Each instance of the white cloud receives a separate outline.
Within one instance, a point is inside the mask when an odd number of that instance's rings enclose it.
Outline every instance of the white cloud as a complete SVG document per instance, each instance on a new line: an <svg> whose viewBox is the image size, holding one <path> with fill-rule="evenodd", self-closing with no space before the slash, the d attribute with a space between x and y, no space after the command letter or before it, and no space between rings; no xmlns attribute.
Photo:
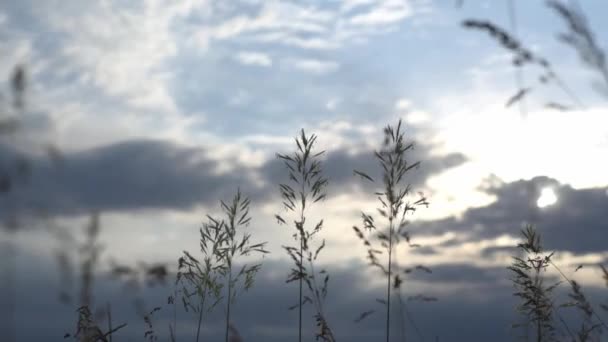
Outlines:
<svg viewBox="0 0 608 342"><path fill-rule="evenodd" d="M342 0L342 4L340 8L341 12L348 12L363 6L369 5L374 3L377 0Z"/></svg>
<svg viewBox="0 0 608 342"><path fill-rule="evenodd" d="M292 67L299 70L321 75L322 74L327 74L335 71L339 69L339 64L333 61L320 60L316 59L291 59L286 62Z"/></svg>
<svg viewBox="0 0 608 342"><path fill-rule="evenodd" d="M457 97L445 97L434 102L438 106L432 111L440 113L450 113L433 121L436 129L436 136L444 146L449 146L451 151L458 151L468 155L480 173L493 173L506 182L531 178L538 175L546 175L577 188L604 186L608 172L608 161L600 156L608 155L608 145L605 140L608 135L608 119L605 114L606 106L591 107L585 110L562 112L542 108L530 98L527 118L522 118L517 110L503 108L505 100L510 94L506 92L498 93L486 88L466 89L471 95L462 94Z"/></svg>
<svg viewBox="0 0 608 342"><path fill-rule="evenodd" d="M236 60L243 64L248 65L253 65L257 66L268 67L272 65L272 60L269 55L263 53L257 52L253 52L244 52L238 53L235 57Z"/></svg>
<svg viewBox="0 0 608 342"><path fill-rule="evenodd" d="M418 125L420 124L427 123L430 119L430 114L424 111L420 110L411 110L405 115L405 119L407 123L414 125Z"/></svg>
<svg viewBox="0 0 608 342"><path fill-rule="evenodd" d="M213 23L200 28L192 35L197 37L202 47L206 48L210 40L220 41L227 40L235 40L271 43L288 46L293 46L305 49L335 49L352 44L366 41L369 37L387 32L398 22L410 17L421 4L411 5L405 0L384 0L380 1L362 0L353 0L343 1L341 5L336 8L328 8L312 3L280 1L263 1L247 4L256 9L253 15L245 15L237 11L214 16L221 19L214 19L211 15L207 19ZM356 15L352 15L353 9L357 9Z"/></svg>
<svg viewBox="0 0 608 342"><path fill-rule="evenodd" d="M350 22L355 25L374 26L396 23L412 15L413 11L407 1L401 0L388 0L380 3L366 12L354 16L350 18Z"/></svg>
<svg viewBox="0 0 608 342"><path fill-rule="evenodd" d="M69 37L60 52L84 76L90 76L94 84L110 95L126 96L134 107L161 109L168 111L175 111L175 105L166 88L166 77L161 70L163 62L176 53L177 48L169 27L172 17L168 9L160 8L149 3L139 10L129 10L107 3L78 16L71 17L69 21L62 15L52 15L50 21L53 28Z"/></svg>
<svg viewBox="0 0 608 342"><path fill-rule="evenodd" d="M241 35L253 33L258 33L262 31L274 31L296 33L314 33L318 34L327 32L326 23L332 19L332 13L307 6L301 6L294 3L290 3L279 1L272 2L263 2L260 12L257 16L238 15L227 19L212 29L212 37L215 39L223 39L232 38Z"/></svg>

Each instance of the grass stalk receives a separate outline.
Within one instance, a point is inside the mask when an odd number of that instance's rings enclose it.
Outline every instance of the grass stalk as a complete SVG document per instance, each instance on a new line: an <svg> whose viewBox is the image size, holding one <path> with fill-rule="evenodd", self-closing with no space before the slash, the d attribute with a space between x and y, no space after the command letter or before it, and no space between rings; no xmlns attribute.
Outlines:
<svg viewBox="0 0 608 342"><path fill-rule="evenodd" d="M204 307L205 301L205 297L201 297L200 307L199 311L197 327L196 342L200 342L199 341L200 332L202 324Z"/></svg>
<svg viewBox="0 0 608 342"><path fill-rule="evenodd" d="M295 246L283 246L292 260L295 266L288 277L287 282L297 281L299 285L298 304L289 309L298 308L298 341L302 340L303 329L302 324L302 306L308 302L314 305L316 323L319 330L316 335L317 339L333 342L335 338L331 329L324 311L323 305L327 292L329 276L325 270L316 271L314 263L320 252L325 246L325 240L313 251L311 244L313 237L323 229L323 220L319 221L312 229L306 227L306 213L311 204L324 199L326 195L324 189L328 183L322 174L321 163L318 158L325 152L312 153L317 138L314 134L307 136L303 129L296 139L297 151L291 155L277 153L277 157L283 161L289 176L289 183L283 183L279 185L284 209L294 216L294 223L296 231L293 236L299 243ZM280 214L275 215L279 224L283 224L287 222ZM317 279L323 273L324 277L322 284ZM304 286L308 289L309 297L304 295Z"/></svg>
<svg viewBox="0 0 608 342"><path fill-rule="evenodd" d="M405 230L407 225L406 215L415 211L418 206L422 205L429 206L423 195L411 204L408 200L411 190L410 184L403 185L407 172L419 166L420 162L410 163L405 158L405 153L413 148L413 142L406 145L401 120L395 127L387 126L384 130L384 141L382 149L374 153L381 167L382 189L373 193L381 203L377 210L381 217L385 219L386 225L383 230L379 229L377 222L373 215L362 212L363 226L368 231L375 231L374 237L378 241L372 241L380 244L380 248L376 248L370 239L366 238L362 229L354 226L355 233L364 244L367 250L367 255L371 266L378 268L386 278L386 297L384 302L386 306L385 331L386 342L390 342L391 318L391 291L394 269L393 252L401 237L410 243L409 233ZM354 174L372 183L376 183L374 179L365 172L354 170ZM382 253L382 249L388 254L386 266L376 256ZM394 286L398 286L397 279Z"/></svg>
<svg viewBox="0 0 608 342"><path fill-rule="evenodd" d="M225 342L228 342L229 337L230 317L231 302L232 290L232 271L231 266L230 264L228 271L228 289L227 304L225 328Z"/></svg>

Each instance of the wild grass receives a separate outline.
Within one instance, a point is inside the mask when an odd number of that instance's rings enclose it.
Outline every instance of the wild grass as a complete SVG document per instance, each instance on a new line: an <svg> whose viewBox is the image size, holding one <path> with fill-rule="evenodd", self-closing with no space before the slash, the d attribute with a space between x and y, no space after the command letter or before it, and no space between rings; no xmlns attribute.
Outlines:
<svg viewBox="0 0 608 342"><path fill-rule="evenodd" d="M231 320L235 302L241 288L247 290L253 286L255 276L261 266L260 262L234 268L240 258L251 254L264 255L266 243L254 243L252 235L243 230L252 222L249 213L250 201L238 191L230 202L220 201L223 218L207 215L206 221L200 229L200 256L185 250L179 259L174 292L167 304L174 306L173 322L169 327L169 340L177 342L176 303L181 301L184 311L193 313L196 324L195 341L202 340L202 328L207 314L223 305L225 309L224 341L242 340ZM382 181L378 182L366 172L355 170L355 174L380 188L374 192L379 204L375 214L361 213L363 228L354 227L355 232L366 247L370 265L380 271L386 282L386 297L380 301L386 306L385 335L387 341L391 341L392 303L397 296L400 318L401 340L405 339L405 316L412 320L400 292L407 274L415 271L432 272L423 265L402 267L396 257L397 247L403 242L415 248L410 236L408 215L413 213L421 206L429 206L424 195L412 198L412 186L407 181L409 173L419 166L420 162L409 162L409 155L415 144L406 141L402 121L385 128L382 148L375 153ZM296 151L292 154L277 154L278 158L283 161L289 181L279 186L285 212L274 216L282 224L293 221L295 246L283 246L295 264L286 281L302 283L302 290L294 309L308 303L313 305L317 327L316 338L325 341L337 341L326 314L325 303L328 293L329 274L324 270L316 271L316 261L321 251L326 247L325 240L315 243L323 229L323 220L309 224L306 219L312 205L325 199L328 180L324 177L320 158L325 152L315 152L316 135L307 136L303 129L296 139ZM540 236L531 225L523 231L524 242L518 245L524 256L516 257L509 268L516 291L515 295L521 298L519 309L533 326L535 341L554 341L566 336L577 342L600 340L605 325L577 282L568 278L552 260L553 253L546 252L541 245ZM111 340L115 332L125 327L126 323L113 327L109 305L104 313L107 317L107 328L102 329L102 320L94 314L95 302L91 294L102 245L98 241L100 230L99 215L93 215L85 230L85 238L80 246L71 248L78 251L81 288L78 297L78 317L75 332L64 335L80 341L100 341ZM141 263L138 268L113 264L112 273L121 279L137 284L147 279L148 283L163 282L168 273L164 266ZM546 271L547 267L554 267L570 285L569 302L556 306L557 299L553 294L559 283L547 284ZM156 307L142 315L146 326L143 336L150 341L162 340L154 326L154 316L162 307ZM582 322L580 328L572 329L559 313L558 308L576 307L581 314ZM433 297L418 295L409 298L432 302ZM425 340L417 326L411 322L420 340ZM359 321L372 314L371 309L360 316ZM298 328L299 339L306 328Z"/></svg>
<svg viewBox="0 0 608 342"><path fill-rule="evenodd" d="M464 28L486 32L512 55L512 63L516 69L522 70L527 66L535 66L540 68L543 72L536 78L537 84L525 86L519 83L520 88L507 101L505 106L509 107L515 103L521 101L539 86L556 85L573 104L565 104L561 101L549 101L545 103L545 107L562 111L570 110L577 106L580 110L586 108L585 104L563 79L552 65L548 58L539 55L526 46L513 33L490 21L477 19L466 19L462 24ZM545 5L563 20L567 27L567 31L558 35L559 40L575 50L583 64L599 76L599 81L592 82L593 88L604 97L608 98L608 66L604 50L600 47L582 9L574 3L566 4L560 1L548 0Z"/></svg>
<svg viewBox="0 0 608 342"><path fill-rule="evenodd" d="M534 230L532 226L527 226L522 232L525 241L517 246L524 252L523 257L513 257L513 264L507 268L514 273L512 280L516 291L514 295L521 298L521 303L518 308L523 313L527 316L535 328L536 342L550 341L555 338L555 328L553 324L554 308L552 296L553 291L560 283L556 283L547 285L543 275L549 265L553 253L545 254L540 242L540 235Z"/></svg>
<svg viewBox="0 0 608 342"><path fill-rule="evenodd" d="M535 341L550 341L569 340L577 342L601 341L603 330L608 327L586 296L580 284L566 275L552 260L555 252L549 252L543 249L540 235L534 226L528 224L522 232L523 240L517 247L522 251L522 256L513 256L513 264L507 268L513 273L511 279L516 290L514 295L522 299L518 309L525 317L524 323L513 324L513 328L522 328L526 331L530 325L534 328ZM546 270L550 267L554 268L569 286L567 301L558 305L555 291L563 282L558 281L547 284ZM576 308L580 315L580 325L579 329L571 328L572 322L567 322L558 310L564 308ZM575 271L582 268L582 264ZM555 325L557 320L560 325Z"/></svg>
<svg viewBox="0 0 608 342"><path fill-rule="evenodd" d="M127 326L127 322L114 327L112 323L111 308L109 303L104 307L96 304L93 296L96 270L99 265L99 260L104 247L99 241L100 225L100 217L97 212L90 215L90 221L85 227L84 240L78 244L75 237L63 230L63 240L68 243L57 255L59 261L61 280L66 281L75 281L74 270L78 269L79 281L79 293L75 296L69 291L62 290L59 297L63 304L71 306L76 302L78 306L77 312L78 316L75 332L65 334L64 338L70 337L81 342L104 341L111 341L114 334ZM100 328L103 318L107 319L108 328L105 332ZM77 260L75 261L69 254L76 250ZM73 288L72 284L67 283L67 287Z"/></svg>
<svg viewBox="0 0 608 342"><path fill-rule="evenodd" d="M374 153L382 171L382 188L374 193L380 203L377 212L385 222L378 222L373 215L362 212L363 230L355 225L353 228L357 236L364 244L367 249L367 256L371 266L378 268L386 278L386 294L384 302L386 306L385 330L386 342L390 341L391 309L391 292L393 288L397 290L401 288L402 279L398 271L395 275L394 268L396 267L393 255L397 244L403 240L410 244L410 235L407 230L408 220L406 215L414 212L419 206L429 206L426 199L421 193L419 199L412 202L408 201L412 190L406 179L406 173L419 166L420 162L411 162L406 159L406 153L415 147L413 143L406 143L401 121L394 127L389 125L384 130L384 140L382 149ZM355 174L372 183L376 183L374 179L365 172L354 170ZM365 235L363 229L372 233L380 247L376 247ZM384 253L388 254L386 264L382 263L377 256ZM400 309L403 309L403 303L399 294Z"/></svg>
<svg viewBox="0 0 608 342"><path fill-rule="evenodd" d="M524 256L514 256L513 264L508 269L513 272L512 280L518 291L514 294L522 299L519 309L526 314L528 320L522 325L535 324L536 341L555 340L553 320L556 315L571 341L600 341L603 328L608 328L586 297L579 283L567 276L552 260L553 253L543 253L539 234L533 226L529 225L522 232L525 241L518 246ZM558 35L559 40L574 49L585 66L599 76L599 81L594 81L592 85L598 93L608 98L608 66L605 53L599 45L586 17L577 2L573 1L567 4L556 0L549 0L544 3L549 9L560 17L566 25L566 31ZM576 107L585 109L585 105L556 72L548 58L542 57L528 48L511 32L488 20L469 19L462 22L465 28L486 32L512 55L512 63L517 71L526 66L534 65L544 71L536 80L542 85L553 84L560 88ZM582 320L580 329L574 333L556 309L552 296L559 283L545 285L543 274L549 266L553 267L570 286L569 301L558 307L576 307L581 314ZM520 89L506 101L506 107L523 100L535 87L520 85ZM563 111L572 109L574 105L566 105L560 101L549 101L545 107ZM515 10L509 13L512 25L515 21ZM605 273L605 268L600 266Z"/></svg>
<svg viewBox="0 0 608 342"><path fill-rule="evenodd" d="M249 207L251 202L238 191L230 202L219 201L224 217L218 218L207 215L207 220L200 229L200 256L184 251L178 262L174 292L166 303L173 306L173 322L169 327L171 341L177 341L177 302L181 302L184 311L193 313L196 323L195 342L202 339L201 331L207 314L224 304L224 341L241 339L232 322L237 298L241 291L250 289L261 266L258 262L235 268L246 256L267 254L266 242L253 243L251 234L243 230L250 224ZM407 181L407 174L419 166L419 162L411 162L407 155L415 144L406 142L402 122L385 128L382 148L375 153L381 175L377 181L366 172L356 169L354 173L379 188L373 194L380 203L375 213L361 213L362 227L354 227L355 232L366 248L370 265L380 271L386 284L386 296L381 300L386 310L384 322L386 342L391 340L391 305L396 291L400 312L401 339L405 340L404 317L407 312L400 292L405 283L404 276L414 270L431 271L423 265L401 268L396 256L397 247L404 241L412 248L407 216L428 203L423 195L410 202L411 186ZM298 309L298 341L302 341L303 331L302 309L305 304L312 304L317 328L316 339L333 342L337 340L327 315L325 304L328 295L329 273L325 270L316 270L317 258L326 246L324 238L316 243L324 227L324 221L309 223L306 218L314 204L325 199L328 182L323 173L321 158L325 151L315 152L316 135L308 135L302 130L295 140L297 150L291 154L277 154L287 170L288 181L279 185L284 212L274 216L280 224L293 226L295 245L283 247L295 265L285 281L299 284L298 303L291 308ZM544 250L538 230L529 225L522 232L524 241L517 246L521 253L508 268L525 322L515 327L532 326L536 342L563 340L580 342L599 341L608 327L578 282L567 276L552 260L554 253ZM111 341L116 332L126 327L127 322L114 326L109 302L104 309L96 303L93 293L96 272L103 246L98 241L100 230L99 216L94 214L86 229L84 243L70 246L66 251L78 253L78 266L65 254L59 256L61 279L74 278L77 269L80 289L76 295L66 290L60 296L66 304L77 307L76 329L63 337L83 341ZM540 85L554 84L563 90L571 104L555 101L547 102L545 107L562 110L585 105L559 76L549 60L538 55L505 29L489 21L471 19L463 22L465 28L486 32L513 56L512 63L517 68L534 65L543 71L536 81ZM605 54L597 42L581 10L555 1L547 1L548 7L560 16L567 25L567 32L560 35L560 40L574 48L585 65L601 77L593 86L608 97L608 70ZM23 66L17 66L11 78L11 116L0 118L0 135L10 137L20 129L19 116L25 109L26 74ZM0 195L8 196L29 178L27 158L17 158L0 164ZM142 278L154 281L166 278L168 273L164 266L140 264L139 268L114 265L112 273L137 285ZM150 341L160 340L152 320L161 307L146 311L144 305L138 305L146 325L143 337ZM561 284L546 276L548 267L553 267L569 285L568 301L557 306L556 288ZM581 316L580 327L573 329L560 313L561 308L575 308ZM526 97L536 86L521 87L504 105L509 107ZM15 231L19 224L16 204L5 226ZM356 320L365 319L375 311L369 309ZM9 330L2 337L10 341L15 338ZM604 278L608 284L608 271L601 265ZM412 298L430 301L433 297L415 296ZM3 280L12 279L12 274L5 274ZM107 319L107 328L102 328L103 319ZM600 304L601 309L608 311L608 306ZM14 303L8 303L7 307L10 312ZM424 339L418 331L420 341Z"/></svg>
<svg viewBox="0 0 608 342"><path fill-rule="evenodd" d="M27 105L28 77L25 65L19 64L14 67L8 81L10 97L4 97L0 91L0 146L10 146L11 154L0 159L0 199L5 200L0 225L0 292L5 295L0 304L0 311L6 319L0 321L0 331L2 331L2 338L10 342L16 340L15 325L16 297L17 259L16 254L17 250L14 243L19 230L24 228L21 220L23 215L21 199L18 194L29 184L31 175L31 162L25 152L18 148L19 138L27 133L23 117L28 109ZM61 152L50 143L45 151L55 167L60 166Z"/></svg>
<svg viewBox="0 0 608 342"><path fill-rule="evenodd" d="M112 341L112 335L121 329L128 325L124 323L116 327L112 328L111 319L109 319L109 328L104 333L95 321L94 317L90 310L87 306L83 306L77 309L78 317L76 330L74 334L67 333L64 335L64 339L72 337L74 339L81 342Z"/></svg>
<svg viewBox="0 0 608 342"><path fill-rule="evenodd" d="M283 161L289 177L289 183L283 183L279 186L284 208L291 217L286 219L286 214L276 214L275 216L279 224L287 224L287 220L293 220L295 231L292 237L297 241L297 246L283 246L295 265L287 279L287 283L297 281L299 285L299 302L290 308L298 308L298 341L302 341L302 309L304 304L311 303L315 311L315 319L317 327L316 338L331 342L336 341L324 309L324 304L328 291L329 275L326 270L315 271L315 263L321 251L325 246L325 239L316 247L311 246L313 238L323 230L323 219L312 225L306 225L306 215L311 205L320 201L326 197L325 189L329 181L323 176L322 166L320 158L325 151L313 152L317 137L313 134L308 137L303 129L295 139L297 150L290 155L286 154L277 154L277 157ZM308 290L308 294L304 295L303 288L304 283Z"/></svg>
<svg viewBox="0 0 608 342"><path fill-rule="evenodd" d="M201 327L204 313L213 310L224 298L226 307L225 324L225 341L229 342L229 334L231 330L231 308L237 297L239 283L242 282L244 291L250 289L253 285L256 273L260 270L261 264L243 265L238 272L233 269L235 258L255 254L264 254L269 252L265 248L266 242L256 243L251 243L251 233L241 232L250 222L249 210L250 200L242 196L239 189L230 204L220 201L225 218L217 218L207 215L208 222L200 229L200 250L203 256L202 262L185 250L179 261L177 280L181 285L182 302L186 311L191 310L198 315L196 341L199 341Z"/></svg>

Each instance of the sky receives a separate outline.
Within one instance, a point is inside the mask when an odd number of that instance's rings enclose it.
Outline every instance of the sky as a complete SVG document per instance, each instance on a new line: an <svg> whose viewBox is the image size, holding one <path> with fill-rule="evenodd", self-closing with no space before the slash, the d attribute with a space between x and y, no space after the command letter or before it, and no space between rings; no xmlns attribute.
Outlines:
<svg viewBox="0 0 608 342"><path fill-rule="evenodd" d="M406 138L416 145L406 159L422 163L405 177L415 192L423 192L430 204L412 214L408 228L416 248L400 245L395 253L402 267L428 266L433 273L413 271L404 278L405 313L394 311L393 341L401 340L401 325L408 340L511 341L520 333L510 326L519 320L508 269L525 223L536 223L547 250L555 251L554 262L581 284L595 303L606 302L606 288L598 264L608 264L606 223L608 219L608 96L597 89L602 79L582 62L575 49L557 39L569 27L544 1L512 1L514 16L509 17L509 1L375 0L144 0L140 1L8 0L0 4L0 115L20 120L17 132L1 136L0 160L4 166L19 156L27 156L29 179L0 197L3 249L14 251L14 312L0 311L5 330L13 326L17 341L58 340L76 326L75 304L67 305L57 299L61 290L77 295L78 281L66 283L56 255L62 251L77 268L78 254L75 244L83 240L90 214L100 213L100 242L103 246L95 276L94 297L99 308L110 302L115 322L128 321L128 326L115 334L115 340L144 339L145 324L132 305L133 297L145 298L146 308L162 307L155 320L161 340L166 339L173 312L166 299L173 291L174 271L183 250L198 253L199 230L207 215L221 215L220 200L229 201L239 189L251 199L251 222L248 229L255 241L266 241L270 253L261 258L249 256L243 262L263 261L253 289L237 298L233 322L245 342L294 340L297 334L297 313L286 309L297 301L297 285L285 283L292 263L282 246L292 243L293 228L279 225L273 215L282 212L279 183L288 182L288 173L275 153L293 153L298 132L317 135L316 151L324 150L322 169L329 181L326 200L309 207L311 221L325 220L320 236L327 243L317 262L330 273L327 316L340 341L376 341L384 337L383 307L375 301L385 294L381 275L367 264L365 248L351 227L362 225L360 212L373 213L378 204L373 187L352 173L356 169L377 177L381 169L373 153L381 147L384 127L402 120ZM539 83L542 69L530 64L518 71L512 64L513 55L484 32L462 28L465 19L489 20L515 34L530 51L547 59L561 82ZM170 276L166 283L134 290L109 275L112 262L131 266L169 264ZM600 48L608 42L607 3L597 0L579 1ZM10 80L17 65L24 68L26 76L25 105L20 111L12 106ZM202 336L214 340L223 336L222 308L209 315ZM191 340L197 324L193 314L179 311L178 337ZM306 308L304 322L309 341L315 328L310 308ZM517 104L505 105L520 87L532 89ZM357 324L352 321L369 308L379 311ZM560 314L577 322L572 309L560 309ZM563 111L546 106L553 101L569 107ZM546 277L559 281L559 273L550 267ZM10 233L8 221L18 220L17 232ZM566 285L560 286L558 301L565 301ZM11 298L7 277L2 300ZM433 297L438 301L416 301L418 295Z"/></svg>

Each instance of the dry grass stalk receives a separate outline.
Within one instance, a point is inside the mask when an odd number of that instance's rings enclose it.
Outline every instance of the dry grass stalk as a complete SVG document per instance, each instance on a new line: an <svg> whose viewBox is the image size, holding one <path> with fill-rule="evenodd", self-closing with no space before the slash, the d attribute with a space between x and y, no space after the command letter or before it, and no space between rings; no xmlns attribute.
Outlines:
<svg viewBox="0 0 608 342"><path fill-rule="evenodd" d="M578 106L583 108L584 106L581 101L569 88L562 80L554 69L551 63L545 58L534 53L506 30L495 24L487 20L467 19L461 24L466 28L486 32L494 39L505 49L511 53L513 57L512 62L515 67L522 68L529 65L534 65L542 69L542 73L537 79L539 85L546 85L552 82L557 86ZM517 89L516 93L508 99L505 106L509 107L531 93L534 87L525 87L527 88ZM570 106L555 102L548 102L545 107L563 110L572 107Z"/></svg>
<svg viewBox="0 0 608 342"><path fill-rule="evenodd" d="M382 188L374 193L380 204L376 211L386 222L381 225L377 222L373 215L362 212L363 230L355 225L353 228L357 236L363 243L367 249L367 256L371 266L378 268L386 276L387 289L386 298L382 302L386 304L386 341L390 341L390 327L391 289L400 289L402 281L398 274L394 274L395 261L393 257L394 251L398 243L404 240L411 246L410 234L407 230L408 221L406 215L414 212L419 206L429 206L426 199L420 192L417 200L410 202L409 197L411 193L411 185L406 182L406 173L419 166L420 162L409 163L406 159L406 153L414 147L413 143L406 143L401 121L399 121L396 127L388 126L384 129L384 140L382 150L374 152L382 171ZM354 170L355 174L370 182L375 184L375 180L365 172ZM379 256L386 252L387 256L386 264L380 261ZM371 232L373 240L365 236L364 230Z"/></svg>
<svg viewBox="0 0 608 342"><path fill-rule="evenodd" d="M226 295L226 314L225 341L229 341L231 305L236 299L238 291L237 285L242 281L244 290L250 289L253 285L256 273L260 270L261 264L243 265L238 272L234 272L234 262L237 257L245 256L255 253L268 253L265 249L265 243L251 243L251 234L239 231L250 223L249 208L250 200L242 195L239 189L230 204L219 202L226 219L217 219L207 214L208 221L200 230L201 239L200 246L203 257L202 262L187 252L179 260L179 269L176 280L182 284L181 293L185 310L192 309L198 316L197 342L199 338L204 311L209 311L215 308L222 298L222 291L225 287Z"/></svg>
<svg viewBox="0 0 608 342"><path fill-rule="evenodd" d="M91 312L87 306L83 306L77 309L79 317L77 323L76 331L73 335L68 333L64 335L64 339L71 337L80 342L111 342L113 334L119 330L127 326L127 324L125 323L113 328L110 326L107 332L103 332L96 323Z"/></svg>
<svg viewBox="0 0 608 342"><path fill-rule="evenodd" d="M521 298L522 302L517 309L527 315L530 321L535 327L536 342L550 341L554 339L555 335L555 328L553 322L554 310L552 296L552 292L560 283L545 285L543 274L550 263L553 253L549 254L545 253L541 245L540 234L537 233L533 226L527 225L522 234L525 239L523 243L517 244L524 254L524 257L513 257L513 264L507 268L513 272L513 276L512 281L516 290L514 295ZM513 327L519 327L518 323Z"/></svg>
<svg viewBox="0 0 608 342"><path fill-rule="evenodd" d="M306 226L306 214L311 205L322 200L326 197L325 189L328 183L327 179L323 176L320 158L324 151L313 153L314 147L317 137L313 134L308 137L302 129L300 135L295 138L297 149L292 155L277 154L278 158L282 160L288 172L289 183L284 183L279 186L284 208L292 217L296 232L292 235L298 244L294 246L283 246L295 265L286 282L298 281L299 285L299 303L289 308L292 309L299 308L298 340L302 341L302 308L304 304L310 303L314 306L317 329L316 338L325 341L334 342L335 338L324 311L324 302L328 292L329 275L325 270L315 271L315 263L321 251L325 246L325 239L316 247L312 247L312 240L323 228L323 219L311 226ZM274 215L280 224L286 224L287 220L281 214ZM308 295L304 295L303 290L305 284L308 290Z"/></svg>
<svg viewBox="0 0 608 342"><path fill-rule="evenodd" d="M219 270L223 266L219 249L222 242L222 235L224 234L218 226L219 222L208 216L209 223L205 223L199 231L201 236L199 245L203 256L202 262L188 252L184 251L178 262L178 271L175 284L181 286L177 292L180 294L185 312L193 311L198 317L196 341L199 341L204 312L209 312L217 306L221 299L221 291L222 285Z"/></svg>
<svg viewBox="0 0 608 342"><path fill-rule="evenodd" d="M558 36L560 40L574 48L578 53L580 58L586 66L598 73L602 80L603 84L595 82L593 85L602 95L608 97L608 66L604 52L599 46L583 12L573 4L569 6L555 0L551 0L547 2L548 7L554 10L567 24L569 31Z"/></svg>
<svg viewBox="0 0 608 342"><path fill-rule="evenodd" d="M221 205L226 217L226 221L220 221L220 226L223 227L225 240L220 249L225 267L219 269L226 281L227 287L226 308L225 341L229 342L231 327L230 317L231 311L231 304L236 301L239 281L243 278L243 289L248 291L253 285L255 276L261 267L260 263L250 265L244 264L235 275L233 268L235 258L243 256L247 256L253 253L265 254L269 252L265 248L266 242L258 243L251 243L251 233L242 232L240 235L239 231L249 225L251 218L249 215L249 208L250 200L242 196L239 189L233 199L232 203L229 205L222 201Z"/></svg>

